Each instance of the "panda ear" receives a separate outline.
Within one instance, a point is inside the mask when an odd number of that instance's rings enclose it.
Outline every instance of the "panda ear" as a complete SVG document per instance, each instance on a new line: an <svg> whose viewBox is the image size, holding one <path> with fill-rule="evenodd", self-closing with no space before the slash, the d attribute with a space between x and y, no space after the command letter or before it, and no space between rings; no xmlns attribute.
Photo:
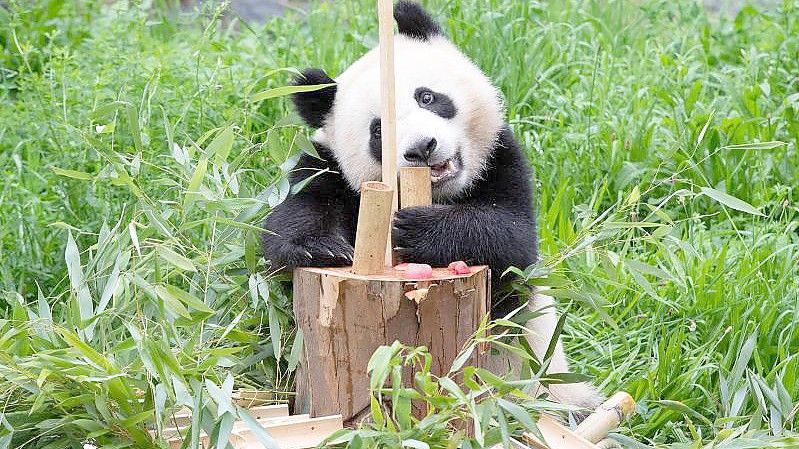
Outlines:
<svg viewBox="0 0 799 449"><path fill-rule="evenodd" d="M308 92L299 92L292 95L292 100L299 115L308 125L314 128L321 128L324 124L325 119L332 109L338 87L334 85ZM309 86L325 84L335 84L335 81L328 76L322 69L306 69L294 79L293 86Z"/></svg>
<svg viewBox="0 0 799 449"><path fill-rule="evenodd" d="M405 0L399 0L394 7L394 16L398 26L399 33L415 39L426 41L434 37L442 35L442 31L438 23L417 3Z"/></svg>

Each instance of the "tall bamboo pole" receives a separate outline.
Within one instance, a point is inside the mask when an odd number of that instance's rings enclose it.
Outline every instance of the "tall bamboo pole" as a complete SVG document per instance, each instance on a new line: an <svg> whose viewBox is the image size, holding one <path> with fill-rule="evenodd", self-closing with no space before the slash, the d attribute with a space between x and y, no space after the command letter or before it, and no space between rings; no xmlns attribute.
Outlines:
<svg viewBox="0 0 799 449"><path fill-rule="evenodd" d="M378 0L379 40L380 66L382 156L382 181L394 191L392 211L396 211L398 207L397 168L397 146L395 92L393 4L393 0ZM391 266L393 262L391 239L389 238L385 260L386 266Z"/></svg>

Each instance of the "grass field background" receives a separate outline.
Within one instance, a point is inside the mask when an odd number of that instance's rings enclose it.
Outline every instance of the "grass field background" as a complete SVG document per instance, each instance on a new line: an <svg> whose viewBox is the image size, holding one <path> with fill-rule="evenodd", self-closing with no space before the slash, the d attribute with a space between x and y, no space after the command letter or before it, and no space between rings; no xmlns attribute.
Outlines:
<svg viewBox="0 0 799 449"><path fill-rule="evenodd" d="M33 3L13 0L0 7L0 387L0 447L81 448L87 441L102 447L154 447L145 426L162 427L175 406L211 411L198 424L224 438L230 387L268 389L285 399L301 346L291 319L291 299L258 253L259 223L290 191L285 175L308 144L307 131L291 114L284 93L294 67L319 66L335 76L377 42L374 2L351 0L318 4L305 16L278 18L261 25L232 20L222 4L183 13L170 2L41 1ZM620 433L629 447L797 447L799 384L799 3L789 0L766 12L745 6L735 17L709 15L695 2L444 0L424 2L452 39L498 84L506 98L507 118L535 168L543 263L526 271L532 283L550 285L567 317L563 337L576 371L590 375L605 393L625 388L639 400L638 414ZM442 423L429 432L382 426L383 441L424 440L434 448L462 438ZM452 400L449 409L468 409L468 405ZM379 440L363 434L365 447Z"/></svg>

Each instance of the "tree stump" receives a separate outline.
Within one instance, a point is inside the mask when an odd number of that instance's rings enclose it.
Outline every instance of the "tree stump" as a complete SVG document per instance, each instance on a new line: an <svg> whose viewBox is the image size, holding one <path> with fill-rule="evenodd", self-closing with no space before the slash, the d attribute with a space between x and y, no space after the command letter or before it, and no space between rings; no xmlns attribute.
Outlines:
<svg viewBox="0 0 799 449"><path fill-rule="evenodd" d="M340 413L347 422L370 405L367 363L378 346L390 344L397 340L406 345L426 346L433 357L432 372L437 375L447 374L452 363L490 309L490 269L482 266L472 268L471 275L455 275L443 268L435 269L431 279L404 279L403 272L388 268L383 273L374 275L356 275L348 268L297 268L294 274L294 311L297 322L304 335L304 352L296 373L296 393L294 413L308 413L313 417ZM483 355L475 351L467 365L480 366Z"/></svg>

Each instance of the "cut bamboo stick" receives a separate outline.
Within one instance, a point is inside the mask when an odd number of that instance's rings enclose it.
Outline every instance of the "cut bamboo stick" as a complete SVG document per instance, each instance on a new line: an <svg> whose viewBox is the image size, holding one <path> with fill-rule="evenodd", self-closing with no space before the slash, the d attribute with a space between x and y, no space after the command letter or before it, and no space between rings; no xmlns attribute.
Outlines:
<svg viewBox="0 0 799 449"><path fill-rule="evenodd" d="M397 150L395 81L393 0L378 0L379 49L380 61L381 115L382 155L382 181L392 189L394 193L391 206L391 211L396 211L398 207L397 170ZM393 256L391 241L386 241L384 266L392 266Z"/></svg>
<svg viewBox="0 0 799 449"><path fill-rule="evenodd" d="M617 392L602 404L573 431L558 422L554 418L544 415L540 416L537 425L543 439L543 441L531 432L525 432L522 436L525 442L537 449L598 449L597 443L607 438L609 431L615 428L633 413L635 406L633 398L627 392Z"/></svg>
<svg viewBox="0 0 799 449"><path fill-rule="evenodd" d="M394 196L394 190L386 184L379 182L367 182L362 184L353 263L353 273L363 275L376 274L382 272L385 267L384 253L389 240L388 236L392 212L392 203Z"/></svg>
<svg viewBox="0 0 799 449"><path fill-rule="evenodd" d="M597 443L606 437L609 431L617 427L624 420L631 415L635 408L635 400L627 393L622 391L616 393L603 403L590 415L576 427L575 433L593 443Z"/></svg>
<svg viewBox="0 0 799 449"><path fill-rule="evenodd" d="M432 204L432 191L430 167L404 167L400 169L400 178L399 182L400 192L400 204L402 208L417 206L424 206Z"/></svg>

